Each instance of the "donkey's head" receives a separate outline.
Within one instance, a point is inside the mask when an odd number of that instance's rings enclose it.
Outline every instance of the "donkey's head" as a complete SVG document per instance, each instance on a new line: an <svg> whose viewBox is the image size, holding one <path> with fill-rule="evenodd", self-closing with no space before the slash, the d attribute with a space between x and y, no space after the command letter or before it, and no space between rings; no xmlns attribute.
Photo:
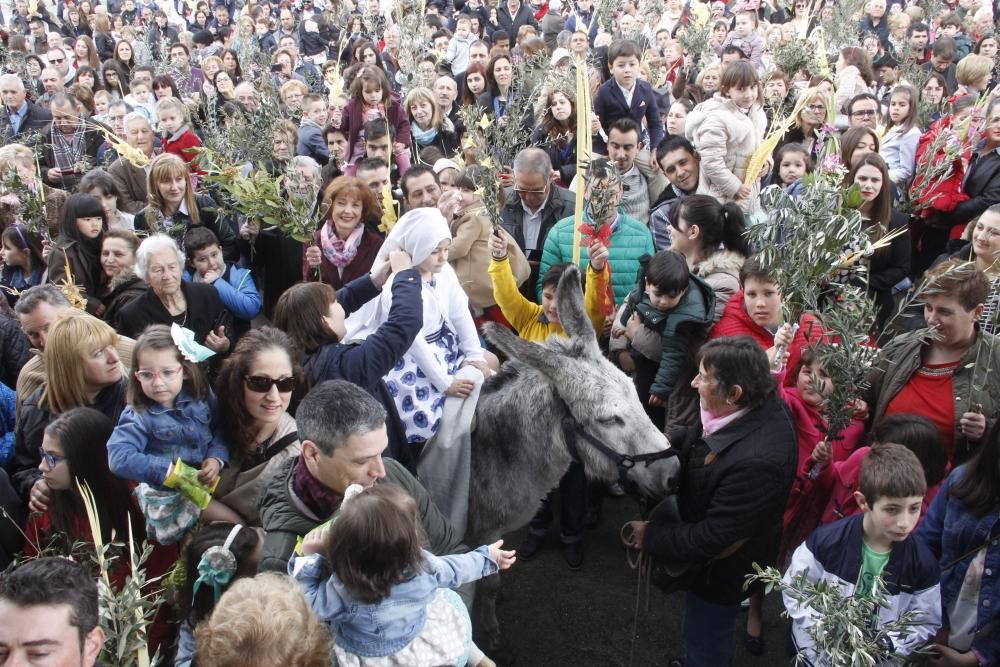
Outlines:
<svg viewBox="0 0 1000 667"><path fill-rule="evenodd" d="M579 271L572 266L562 274L557 290L559 318L567 337L553 336L542 345L524 341L504 327L487 325L486 337L507 355L537 370L548 382L554 394L560 397L573 417L584 431L616 452L632 455L659 452L669 447L668 439L649 420L630 379L606 359L599 348L593 327L585 312ZM676 456L649 464L638 464L629 476L648 493L657 497L665 495L678 471ZM617 479L618 469L610 459L581 438L577 438L577 447L588 476L610 479Z"/></svg>

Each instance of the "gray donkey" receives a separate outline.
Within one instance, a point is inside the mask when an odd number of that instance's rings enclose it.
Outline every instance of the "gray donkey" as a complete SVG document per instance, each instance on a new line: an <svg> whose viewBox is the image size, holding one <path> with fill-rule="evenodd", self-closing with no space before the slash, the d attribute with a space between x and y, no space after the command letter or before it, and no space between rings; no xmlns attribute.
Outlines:
<svg viewBox="0 0 1000 667"><path fill-rule="evenodd" d="M630 379L601 354L591 322L585 313L579 271L574 267L564 272L557 289L559 317L567 337L554 336L542 345L524 341L503 326L487 325L486 338L511 359L484 384L478 403L472 445L467 544L487 544L526 525L540 506L540 500L557 484L572 462L571 446L562 425L568 411L578 429L620 454L639 455L661 452L669 447L668 438L649 421ZM679 468L676 456L649 463L637 463L629 475L648 495L659 498L667 494ZM500 650L500 633L495 611L500 577L489 577L480 581L480 621L487 638L484 649ZM620 471L614 462L582 437L575 437L575 446L589 479L617 480Z"/></svg>

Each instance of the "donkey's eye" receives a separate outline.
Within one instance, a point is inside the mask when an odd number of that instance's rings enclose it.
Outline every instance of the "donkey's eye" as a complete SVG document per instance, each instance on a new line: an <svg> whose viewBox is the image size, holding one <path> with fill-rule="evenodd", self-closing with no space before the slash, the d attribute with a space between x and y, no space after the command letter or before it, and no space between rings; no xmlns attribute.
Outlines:
<svg viewBox="0 0 1000 667"><path fill-rule="evenodd" d="M613 425L617 426L624 425L624 420L618 415L604 418L598 418L598 422L604 425Z"/></svg>

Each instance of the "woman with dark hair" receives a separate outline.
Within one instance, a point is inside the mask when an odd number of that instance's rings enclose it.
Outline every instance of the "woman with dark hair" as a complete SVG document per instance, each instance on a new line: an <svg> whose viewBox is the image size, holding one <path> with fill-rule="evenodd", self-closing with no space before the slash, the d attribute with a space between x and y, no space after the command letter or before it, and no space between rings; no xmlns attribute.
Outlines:
<svg viewBox="0 0 1000 667"><path fill-rule="evenodd" d="M657 579L657 560L662 559L674 565L688 564L683 637L687 665L730 665L733 657L733 631L741 600L745 598L744 581L757 563L763 567L776 564L781 534L782 516L796 471L796 434L791 420L776 390L766 353L752 338L742 336L711 341L700 349L699 373L691 384L700 394L701 423L670 432L671 443L680 448L682 469L679 496L664 501L651 512L648 521L628 524L635 530L631 546L654 557L654 583ZM660 585L670 585L667 575L660 578Z"/></svg>
<svg viewBox="0 0 1000 667"><path fill-rule="evenodd" d="M173 97L179 100L183 99L177 86L170 75L160 75L153 78L153 91L155 100L159 100L168 97Z"/></svg>
<svg viewBox="0 0 1000 667"><path fill-rule="evenodd" d="M491 58L486 68L487 90L478 97L477 103L485 109L487 117L494 121L498 121L506 116L508 105L511 101L510 92L513 80L513 68L511 58L503 54L498 54Z"/></svg>
<svg viewBox="0 0 1000 667"><path fill-rule="evenodd" d="M730 297L740 290L740 269L751 250L744 236L746 229L745 217L739 205L732 202L722 204L712 196L695 194L685 197L671 211L669 219L672 230L670 247L684 255L692 272L710 285L716 294L715 321L720 318Z"/></svg>
<svg viewBox="0 0 1000 667"><path fill-rule="evenodd" d="M234 84L242 80L243 75L239 60L239 56L235 50L230 48L225 48L219 54L222 60L223 65L222 70L228 73Z"/></svg>
<svg viewBox="0 0 1000 667"><path fill-rule="evenodd" d="M870 240L874 242L895 231L907 228L908 217L892 208L892 183L886 163L878 153L868 153L861 156L845 177L844 188L858 185L863 203L860 210L865 227L871 231ZM860 282L875 299L878 308L877 325L880 329L886 322L893 311L893 287L909 275L911 256L910 233L905 232L894 237L889 246L877 250L870 258L866 257L859 261L868 263L866 279ZM849 269L834 279L841 282L853 279Z"/></svg>
<svg viewBox="0 0 1000 667"><path fill-rule="evenodd" d="M100 83L98 71L94 68L88 65L78 67L76 76L74 80L74 85L88 88L92 93L96 93L97 91L102 89Z"/></svg>
<svg viewBox="0 0 1000 667"><path fill-rule="evenodd" d="M129 92L129 75L122 63L115 59L107 60L102 64L100 79L103 88L119 99L123 99Z"/></svg>
<svg viewBox="0 0 1000 667"><path fill-rule="evenodd" d="M131 73L136 64L133 47L128 42L123 39L118 42L115 46L112 62L116 62L123 67L127 75L126 80L131 80Z"/></svg>
<svg viewBox="0 0 1000 667"><path fill-rule="evenodd" d="M183 620L180 626L174 667L189 667L194 664L195 648L194 631L198 624L210 616L223 592L236 580L246 577L253 577L256 573L262 541L260 533L255 529L225 522L218 522L202 526L193 533L184 553L183 559L185 575L179 595ZM210 556L210 550L221 550L232 555L234 560L224 566L226 582L220 582L203 573L203 564Z"/></svg>
<svg viewBox="0 0 1000 667"><path fill-rule="evenodd" d="M460 98L462 106L468 106L476 104L478 98L487 91L487 85L486 68L480 63L471 63L465 72Z"/></svg>
<svg viewBox="0 0 1000 667"><path fill-rule="evenodd" d="M561 187L568 188L576 175L577 167L576 138L576 104L575 93L567 90L553 88L543 90L536 105L535 112L538 123L531 136L531 144L543 149L549 156L553 166L552 181Z"/></svg>
<svg viewBox="0 0 1000 667"><path fill-rule="evenodd" d="M104 320L117 330L120 325L120 314L123 309L146 292L146 285L135 273L136 255L139 243L138 237L130 231L114 228L104 233L101 252L101 266L106 282L101 293L101 297L106 306Z"/></svg>
<svg viewBox="0 0 1000 667"><path fill-rule="evenodd" d="M387 413L388 455L415 473L416 467L411 455L404 428L384 378L402 359L423 326L420 273L410 265L410 257L400 249L389 254L389 260L336 291L324 283L300 283L291 287L280 298L273 312L273 323L287 333L301 354L308 381L313 386L328 379L345 379L363 388L382 404ZM377 330L360 343L348 345L340 343L346 334L345 318L375 297L388 279L390 270L395 274L392 280L392 304L386 319Z"/></svg>
<svg viewBox="0 0 1000 667"><path fill-rule="evenodd" d="M880 139L878 133L873 129L866 126L858 126L849 129L842 135L840 143L841 147L841 163L849 169L853 168L866 153L879 153L880 147Z"/></svg>
<svg viewBox="0 0 1000 667"><path fill-rule="evenodd" d="M41 461L38 466L50 492L48 508L44 513L31 515L26 527L27 539L25 555L35 556L56 540L67 550L78 540L93 541L85 508L77 484L86 486L95 496L97 512L101 527L101 537L104 545L129 535L130 511L133 507L127 482L109 471L106 446L114 427L108 416L90 407L77 407L62 413L45 427L42 443ZM142 535L144 531L139 513L133 511L131 523L135 535Z"/></svg>
<svg viewBox="0 0 1000 667"><path fill-rule="evenodd" d="M1000 581L993 574L1000 565L1000 542L997 538L1000 521L1000 428L994 426L988 438L971 461L954 469L945 481L919 526L917 536L930 548L941 567L941 598L947 633L944 640L930 649L942 659L942 664L957 665L973 665L996 664L1000 661L1000 633L996 632L996 605L1000 603Z"/></svg>
<svg viewBox="0 0 1000 667"><path fill-rule="evenodd" d="M298 455L301 449L294 419L288 412L293 393L302 386L303 373L291 340L283 331L272 326L249 330L240 340L223 364L216 383L216 389L220 402L220 426L230 452L230 462L223 471L215 496L217 500L236 512L250 525L260 525L256 502L260 491L275 472L287 459Z"/></svg>
<svg viewBox="0 0 1000 667"><path fill-rule="evenodd" d="M101 202L89 194L74 193L67 201L63 211L63 222L48 261L48 282L58 285L66 284L71 281L80 287L86 301L86 311L99 317L104 315L105 306L98 296L103 280L100 264L101 241L107 228L107 217Z"/></svg>

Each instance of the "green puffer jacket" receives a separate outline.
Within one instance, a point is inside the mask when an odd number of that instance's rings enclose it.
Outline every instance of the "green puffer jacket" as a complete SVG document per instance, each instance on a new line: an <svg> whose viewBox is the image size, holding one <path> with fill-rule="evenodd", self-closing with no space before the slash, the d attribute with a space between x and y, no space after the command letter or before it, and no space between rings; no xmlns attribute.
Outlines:
<svg viewBox="0 0 1000 667"><path fill-rule="evenodd" d="M332 517L320 517L313 514L295 494L292 488L292 476L298 461L298 456L288 459L271 478L258 499L257 508L266 535L258 570L286 572L298 538L304 536L311 530ZM402 488L416 501L422 527L427 540L426 548L436 555L465 553L468 549L432 501L424 488L404 467L394 460L383 457L386 476L381 483L393 484Z"/></svg>
<svg viewBox="0 0 1000 667"><path fill-rule="evenodd" d="M952 377L953 387L955 444L952 466L957 466L969 459L981 443L971 443L961 434L960 421L963 414L970 411L970 407L980 403L987 420L987 433L1000 415L1000 374L987 370L1000 368L1000 349L993 335L977 331L977 340L964 354ZM880 352L868 374L868 386L863 397L868 405L872 425L876 424L884 415L890 403L921 366L923 340L903 333L888 343Z"/></svg>
<svg viewBox="0 0 1000 667"><path fill-rule="evenodd" d="M642 223L620 213L618 225L611 237L608 254L612 275L612 283L616 304L622 304L635 285L640 265L639 259L644 255L656 253L650 230ZM556 223L546 236L539 268L538 298L541 303L541 280L551 266L572 261L573 239L575 223L575 217L567 217ZM589 265L589 254L581 239L579 266L582 272Z"/></svg>
<svg viewBox="0 0 1000 667"><path fill-rule="evenodd" d="M638 285L627 300L618 324L624 327L633 314L637 312L644 327L660 334L660 352L659 367L649 392L665 400L670 396L681 373L693 359L692 348L697 348L707 336L707 332L714 322L715 306L715 292L709 284L692 274L689 278L688 288L679 304L669 312L662 312L653 307L643 285Z"/></svg>

